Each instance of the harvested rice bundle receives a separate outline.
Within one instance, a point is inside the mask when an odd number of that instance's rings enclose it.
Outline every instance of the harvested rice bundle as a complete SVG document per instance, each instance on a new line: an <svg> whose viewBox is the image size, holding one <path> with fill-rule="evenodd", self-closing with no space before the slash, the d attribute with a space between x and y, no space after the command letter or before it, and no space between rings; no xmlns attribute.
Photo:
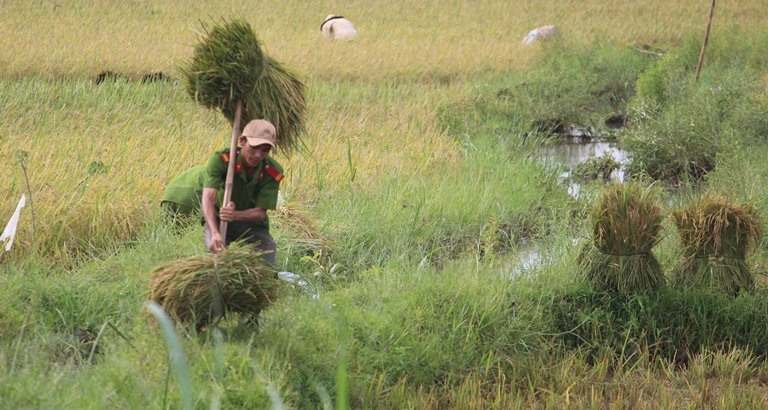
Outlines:
<svg viewBox="0 0 768 410"><path fill-rule="evenodd" d="M302 208L298 203L293 202L289 202L277 207L270 219L270 223L275 229L288 232L292 242L313 248L317 248L326 246L327 242L320 232L316 222L308 212Z"/></svg>
<svg viewBox="0 0 768 410"><path fill-rule="evenodd" d="M260 254L249 247L238 243L233 243L223 251L216 254L203 254L177 260L157 268L151 272L150 289L150 298L162 306L172 319L186 325L193 324L200 328L220 319L228 313L238 313L255 316L274 300L279 285L279 281L275 270L267 265Z"/></svg>
<svg viewBox="0 0 768 410"><path fill-rule="evenodd" d="M656 199L656 190L651 187L644 187L635 182L625 184L614 184L605 189L591 212L592 230L592 240L581 249L578 259L581 275L596 291L617 291L626 294L661 288L665 281L662 267L652 252L652 248L659 242L663 212Z"/></svg>
<svg viewBox="0 0 768 410"><path fill-rule="evenodd" d="M187 79L187 92L196 101L208 108L220 110L234 126L238 99L243 103L241 123L246 124L253 119L265 119L275 125L277 133L277 146L287 152L301 145L300 136L303 132L306 107L306 86L292 73L262 51L260 43L249 24L243 20L237 19L208 27L203 25L204 34L195 48L193 58L179 69Z"/></svg>
<svg viewBox="0 0 768 410"><path fill-rule="evenodd" d="M673 216L681 239L682 253L681 258L677 266L674 284L676 288L706 288L719 290L734 296L743 291L750 291L754 288L755 280L745 261L746 255L762 238L762 223L759 211L752 203L734 204L721 197L709 193L703 199L687 208L674 211Z"/></svg>

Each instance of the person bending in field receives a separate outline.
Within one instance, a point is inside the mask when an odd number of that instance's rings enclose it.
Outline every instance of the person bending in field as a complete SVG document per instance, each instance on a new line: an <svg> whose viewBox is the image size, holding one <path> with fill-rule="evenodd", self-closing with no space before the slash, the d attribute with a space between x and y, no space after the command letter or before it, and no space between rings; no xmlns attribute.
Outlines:
<svg viewBox="0 0 768 410"><path fill-rule="evenodd" d="M161 205L164 211L164 218L169 225L175 228L181 227L192 221L199 221L201 216L201 201L204 179L206 171L205 165L199 165L189 169L176 177L168 184L162 196Z"/></svg>
<svg viewBox="0 0 768 410"><path fill-rule="evenodd" d="M269 155L276 143L276 129L269 121L259 119L250 121L245 127L238 140L240 148L233 156L228 148L218 150L211 155L205 166L202 193L202 204L204 231L204 241L206 250L215 253L223 250L226 245L235 240L242 240L265 252L264 259L274 266L276 262L276 244L269 230L268 210L274 210L277 204L279 184L283 177L281 165ZM222 204L223 194L229 160L236 160L231 199L228 204ZM219 229L220 221L228 222L225 238Z"/></svg>

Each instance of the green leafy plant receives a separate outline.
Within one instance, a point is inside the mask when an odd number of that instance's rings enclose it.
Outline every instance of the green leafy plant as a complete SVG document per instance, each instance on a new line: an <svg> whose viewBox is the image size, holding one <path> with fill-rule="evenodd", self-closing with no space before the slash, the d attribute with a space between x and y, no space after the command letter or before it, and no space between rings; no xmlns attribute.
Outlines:
<svg viewBox="0 0 768 410"><path fill-rule="evenodd" d="M595 180L608 181L610 178L612 173L622 165L614 159L611 151L606 151L603 156L599 157L592 155L586 160L576 165L571 173L571 178L578 181L590 181Z"/></svg>

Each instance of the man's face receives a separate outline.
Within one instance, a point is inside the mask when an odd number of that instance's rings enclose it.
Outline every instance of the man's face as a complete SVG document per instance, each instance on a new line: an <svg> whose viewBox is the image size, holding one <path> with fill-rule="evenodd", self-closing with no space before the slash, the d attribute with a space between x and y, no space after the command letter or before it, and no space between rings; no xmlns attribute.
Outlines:
<svg viewBox="0 0 768 410"><path fill-rule="evenodd" d="M256 146L251 146L245 137L241 137L241 155L246 167L257 167L270 153L272 147L268 144L263 144Z"/></svg>

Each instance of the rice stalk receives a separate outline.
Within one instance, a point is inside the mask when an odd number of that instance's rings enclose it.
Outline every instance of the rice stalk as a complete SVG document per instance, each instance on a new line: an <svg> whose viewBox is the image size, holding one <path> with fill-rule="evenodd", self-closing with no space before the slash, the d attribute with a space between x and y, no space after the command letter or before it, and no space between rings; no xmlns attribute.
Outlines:
<svg viewBox="0 0 768 410"><path fill-rule="evenodd" d="M233 243L225 250L216 254L202 254L176 260L157 268L151 272L150 289L150 299L161 305L172 319L183 324L195 324L198 328L208 325L230 313L237 313L256 316L275 299L279 281L275 271L262 258L262 253L242 244Z"/></svg>
<svg viewBox="0 0 768 410"><path fill-rule="evenodd" d="M327 246L328 242L324 236L320 232L317 222L313 219L312 215L295 202L289 202L277 207L270 219L270 223L276 230L288 232L291 241L298 244L303 244L314 248Z"/></svg>
<svg viewBox="0 0 768 410"><path fill-rule="evenodd" d="M242 99L243 105L241 124L246 124L253 119L266 119L275 125L277 132L277 147L288 152L301 146L300 136L304 131L304 121L306 109L306 87L295 74L262 51L261 44L248 23L241 19L209 25L203 24L203 34L195 47L192 59L181 66L180 70L187 80L186 89L191 98L208 108L221 111L230 123L234 123L237 101Z"/></svg>
<svg viewBox="0 0 768 410"><path fill-rule="evenodd" d="M259 41L248 23L242 20L234 20L209 27L203 22L203 36L195 47L192 60L181 67L181 71L187 78L187 91L193 99L209 108L220 110L229 106L233 108L239 98L250 93L265 70L266 60Z"/></svg>
<svg viewBox="0 0 768 410"><path fill-rule="evenodd" d="M604 191L590 213L592 240L583 246L577 259L581 275L597 291L616 291L626 294L661 288L665 281L662 267L652 252L652 248L659 242L663 212L656 200L657 193L653 187L644 187L636 183L610 185Z"/></svg>
<svg viewBox="0 0 768 410"><path fill-rule="evenodd" d="M253 119L263 118L274 124L277 132L277 145L282 149L288 151L299 148L301 143L300 136L304 131L304 118L307 104L306 99L306 86L297 78L296 74L285 68L279 62L265 55L265 67L263 75L259 77L254 86L249 93L243 95L243 124ZM223 115L232 123L235 115L235 104L230 104L222 108Z"/></svg>
<svg viewBox="0 0 768 410"><path fill-rule="evenodd" d="M745 261L747 254L762 240L762 217L753 203L735 204L713 194L708 194L698 202L687 208L680 209L673 212L673 217L680 236L682 252L674 280L675 286L679 288L707 288L721 291L734 296L743 291L754 290L755 280Z"/></svg>

